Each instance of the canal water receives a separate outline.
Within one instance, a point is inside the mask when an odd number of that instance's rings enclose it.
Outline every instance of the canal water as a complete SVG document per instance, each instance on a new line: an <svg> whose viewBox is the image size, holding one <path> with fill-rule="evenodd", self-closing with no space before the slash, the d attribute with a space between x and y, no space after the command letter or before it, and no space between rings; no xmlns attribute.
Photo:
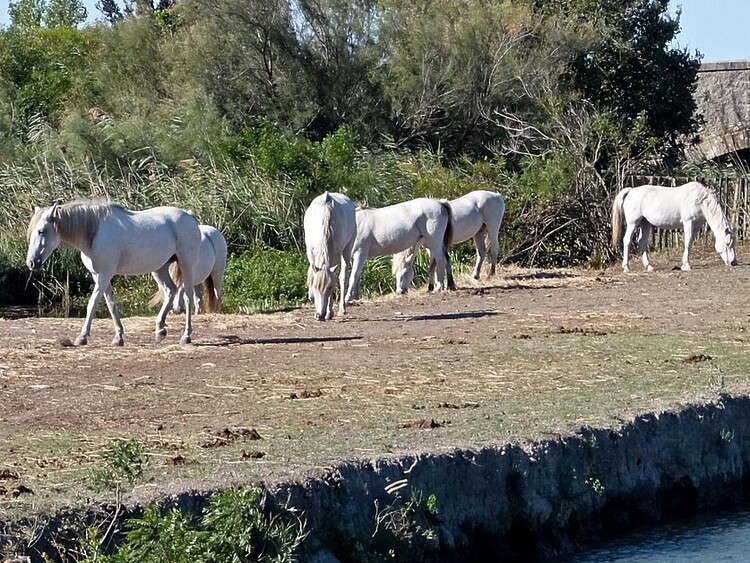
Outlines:
<svg viewBox="0 0 750 563"><path fill-rule="evenodd" d="M684 522L642 529L602 545L595 549L573 556L551 560L557 563L679 563L750 562L750 506L734 512L694 518Z"/></svg>

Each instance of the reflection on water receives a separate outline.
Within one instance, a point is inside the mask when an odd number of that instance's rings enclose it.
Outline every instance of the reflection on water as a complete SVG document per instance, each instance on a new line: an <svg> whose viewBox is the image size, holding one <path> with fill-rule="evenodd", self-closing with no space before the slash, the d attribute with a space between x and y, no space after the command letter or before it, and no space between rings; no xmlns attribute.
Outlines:
<svg viewBox="0 0 750 563"><path fill-rule="evenodd" d="M746 507L734 513L692 519L687 522L644 529L585 553L571 557L554 559L555 563L663 563L745 562L750 561L750 508Z"/></svg>

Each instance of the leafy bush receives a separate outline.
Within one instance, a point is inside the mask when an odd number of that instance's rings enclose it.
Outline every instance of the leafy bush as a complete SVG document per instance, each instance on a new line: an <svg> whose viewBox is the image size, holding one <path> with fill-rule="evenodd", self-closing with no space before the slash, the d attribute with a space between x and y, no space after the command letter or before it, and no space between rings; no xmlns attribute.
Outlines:
<svg viewBox="0 0 750 563"><path fill-rule="evenodd" d="M126 538L114 555L106 556L97 550L85 560L89 563L175 563L248 561L263 562L293 561L296 551L305 536L304 525L291 510L284 508L273 511L264 508L264 491L258 487L248 487L228 490L215 494L199 518L193 518L174 508L163 512L154 503L146 508L142 517L128 520Z"/></svg>
<svg viewBox="0 0 750 563"><path fill-rule="evenodd" d="M260 250L231 258L225 274L225 300L228 310L238 310L243 312L264 311L287 306L296 306L307 300L307 290L306 285L308 264L305 256L298 252L270 250Z"/></svg>

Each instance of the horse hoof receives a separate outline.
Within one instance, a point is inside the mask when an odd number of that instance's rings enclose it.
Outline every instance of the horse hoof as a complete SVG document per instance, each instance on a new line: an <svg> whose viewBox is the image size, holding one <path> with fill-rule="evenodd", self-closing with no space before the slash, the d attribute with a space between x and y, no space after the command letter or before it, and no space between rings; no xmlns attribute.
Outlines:
<svg viewBox="0 0 750 563"><path fill-rule="evenodd" d="M124 346L124 342L122 338L120 337L115 337L111 343L112 348L113 347L120 347Z"/></svg>
<svg viewBox="0 0 750 563"><path fill-rule="evenodd" d="M167 334L167 333L166 329L160 329L155 332L155 341L158 343L164 340Z"/></svg>
<svg viewBox="0 0 750 563"><path fill-rule="evenodd" d="M190 336L183 336L180 341L180 344L184 345L188 345L191 344L192 341Z"/></svg>
<svg viewBox="0 0 750 563"><path fill-rule="evenodd" d="M689 264L684 264L681 266L681 270L684 271L691 271L692 268L691 267Z"/></svg>
<svg viewBox="0 0 750 563"><path fill-rule="evenodd" d="M452 282L448 284L448 289L451 291L457 291L457 286L455 285L456 284ZM475 278L478 279L478 278L479 277Z"/></svg>
<svg viewBox="0 0 750 563"><path fill-rule="evenodd" d="M479 280L480 278L480 277L479 273L474 273L472 277L474 278L472 279ZM493 273L490 273L490 275L493 275Z"/></svg>
<svg viewBox="0 0 750 563"><path fill-rule="evenodd" d="M76 346L80 346L85 345L88 343L87 337L82 335L79 335L74 342L75 347Z"/></svg>
<svg viewBox="0 0 750 563"><path fill-rule="evenodd" d="M647 271L650 272L654 272L654 270L653 266L649 265L648 267L647 265Z"/></svg>
<svg viewBox="0 0 750 563"><path fill-rule="evenodd" d="M433 284L428 284L428 290L429 292L433 292L435 287Z"/></svg>

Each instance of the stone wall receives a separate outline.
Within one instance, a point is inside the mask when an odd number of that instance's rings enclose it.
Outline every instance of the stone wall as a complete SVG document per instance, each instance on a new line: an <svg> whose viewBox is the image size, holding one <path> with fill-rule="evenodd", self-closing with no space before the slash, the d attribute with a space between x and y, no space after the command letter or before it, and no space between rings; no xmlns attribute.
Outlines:
<svg viewBox="0 0 750 563"><path fill-rule="evenodd" d="M437 502L437 514L428 525L435 537L423 547L422 555L427 561L522 560L559 555L596 542L602 537L640 525L664 521L713 508L732 506L746 500L750 469L750 399L725 397L713 404L639 417L618 430L583 429L577 436L525 446L513 445L444 454L431 454L342 465L331 470L325 477L281 486L274 492L277 499L303 510L311 533L305 556L308 561L350 561L353 545L363 548L372 543L378 509L393 505L395 494L408 499L413 491L425 498L432 494ZM396 493L386 492L394 484L407 484Z"/></svg>
<svg viewBox="0 0 750 563"><path fill-rule="evenodd" d="M750 61L729 61L702 64L698 74L696 91L694 95L698 112L704 116L705 122L699 130L700 143L690 151L689 155L694 158L715 158L721 155L750 148Z"/></svg>

